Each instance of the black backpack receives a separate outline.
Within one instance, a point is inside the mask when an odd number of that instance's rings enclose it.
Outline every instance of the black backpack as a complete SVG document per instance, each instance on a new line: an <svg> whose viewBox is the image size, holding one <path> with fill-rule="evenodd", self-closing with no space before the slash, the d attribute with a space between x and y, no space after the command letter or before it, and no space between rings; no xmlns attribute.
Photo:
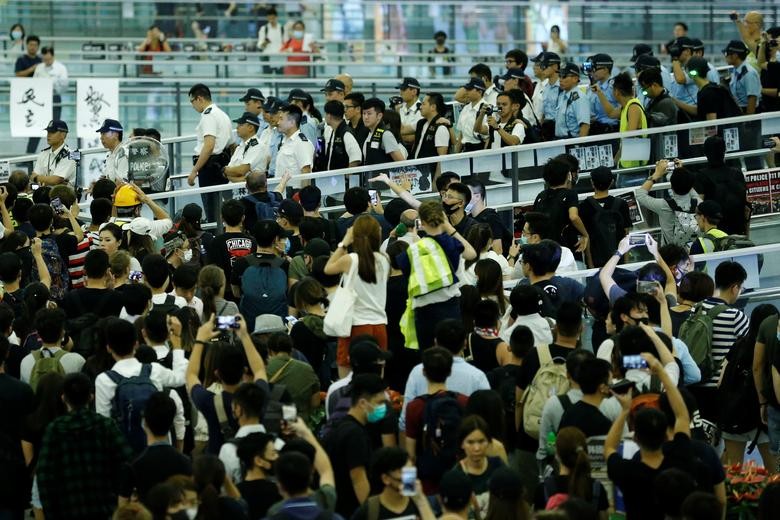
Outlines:
<svg viewBox="0 0 780 520"><path fill-rule="evenodd" d="M101 320L100 316L93 312L86 312L79 295L79 291L73 291L73 297L79 313L78 317L71 319L66 322L66 331L68 335L73 341L74 345L71 351L79 354L86 359L100 350L102 343L100 329ZM104 309L113 295L109 292L100 300L98 308Z"/></svg>
<svg viewBox="0 0 780 520"><path fill-rule="evenodd" d="M720 411L720 428L727 433L738 434L749 432L759 426L759 400L755 387L752 373L753 355L755 344L755 340L747 336L738 339L729 351L726 366L723 371L721 382L718 389Z"/></svg>
<svg viewBox="0 0 780 520"><path fill-rule="evenodd" d="M533 206L533 211L547 214L550 219L551 237L562 246L570 247L572 245L571 240L570 223L568 211L564 211L563 204L563 200L566 195L568 190L564 189L546 189L539 194L535 200Z"/></svg>
<svg viewBox="0 0 780 520"><path fill-rule="evenodd" d="M283 415L282 411L283 397L286 392L286 386L278 383L273 383L263 415L262 423L266 432L274 434L278 436L282 433L282 424Z"/></svg>
<svg viewBox="0 0 780 520"><path fill-rule="evenodd" d="M152 307L151 311L161 311L166 315L176 311L179 307L175 304L176 298L174 295L167 294L164 302L159 304L155 303Z"/></svg>
<svg viewBox="0 0 780 520"><path fill-rule="evenodd" d="M446 391L432 395L421 396L425 403L423 413L423 429L421 441L417 445L417 465L419 479L438 480L456 463L460 447L457 436L457 431L464 414L464 410L458 402L455 392Z"/></svg>
<svg viewBox="0 0 780 520"><path fill-rule="evenodd" d="M594 197L588 197L585 202L593 207L595 212L593 218L593 227L589 229L591 256L594 267L603 267L616 250L619 242L618 236L622 236L625 224L620 211L622 199L615 196L609 205L602 206Z"/></svg>

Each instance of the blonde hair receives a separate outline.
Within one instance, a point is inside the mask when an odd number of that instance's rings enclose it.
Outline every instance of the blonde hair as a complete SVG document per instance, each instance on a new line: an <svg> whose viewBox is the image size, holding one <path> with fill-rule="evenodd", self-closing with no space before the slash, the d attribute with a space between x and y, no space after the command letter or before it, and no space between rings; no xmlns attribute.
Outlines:
<svg viewBox="0 0 780 520"><path fill-rule="evenodd" d="M441 203L433 200L429 200L422 203L418 209L419 218L426 224L432 227L438 226L444 223L444 211Z"/></svg>
<svg viewBox="0 0 780 520"><path fill-rule="evenodd" d="M110 268L111 274L115 277L121 276L129 270L131 263L131 256L126 250L118 250L110 256Z"/></svg>

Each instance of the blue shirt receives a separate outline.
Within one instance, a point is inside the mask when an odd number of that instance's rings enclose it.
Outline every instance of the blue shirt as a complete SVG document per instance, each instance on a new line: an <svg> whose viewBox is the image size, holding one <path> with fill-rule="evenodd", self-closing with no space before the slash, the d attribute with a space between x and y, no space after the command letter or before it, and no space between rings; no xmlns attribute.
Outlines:
<svg viewBox="0 0 780 520"><path fill-rule="evenodd" d="M608 117L599 99L599 96L593 93L590 96L591 112L595 121L606 125L615 126L619 124L619 120ZM613 87L612 78L610 78L605 81L597 83L612 106L618 106L619 104L613 94Z"/></svg>
<svg viewBox="0 0 780 520"><path fill-rule="evenodd" d="M317 143L318 132L317 127L311 119L304 115L301 120L300 130L303 134L316 149Z"/></svg>
<svg viewBox="0 0 780 520"><path fill-rule="evenodd" d="M715 66L711 63L707 61L709 69L707 73L707 80L713 83L718 84L720 83L720 76Z"/></svg>
<svg viewBox="0 0 780 520"><path fill-rule="evenodd" d="M561 92L559 82L558 80L553 84L548 84L543 93L543 115L545 120L554 121L556 117L557 109Z"/></svg>
<svg viewBox="0 0 780 520"><path fill-rule="evenodd" d="M581 94L580 89L576 86L567 92L564 92L557 110L555 121L555 137L574 137L579 136L580 126L583 124L590 124L590 103L586 95Z"/></svg>
<svg viewBox="0 0 780 520"><path fill-rule="evenodd" d="M469 396L478 390L489 390L490 386L485 373L467 362L462 357L456 356L453 359L452 371L445 383L448 390L460 393ZM428 393L428 384L423 372L422 364L418 364L412 370L407 380L404 396L404 406L399 421L399 431L405 431L405 423L406 405L415 398Z"/></svg>
<svg viewBox="0 0 780 520"><path fill-rule="evenodd" d="M14 72L19 72L27 69L32 66L43 62L40 56L31 57L27 54L24 54L17 59L15 63L15 67Z"/></svg>
<svg viewBox="0 0 780 520"><path fill-rule="evenodd" d="M276 162L276 158L283 139L283 134L277 129L279 128L274 128L269 144L270 160L268 171L268 177L275 177Z"/></svg>
<svg viewBox="0 0 780 520"><path fill-rule="evenodd" d="M681 101L686 104L695 105L697 104L697 100L698 88L691 77L687 74L685 74L686 84L681 84L676 81L674 77L674 72L669 72L670 84L667 88L670 96Z"/></svg>
<svg viewBox="0 0 780 520"><path fill-rule="evenodd" d="M729 87L732 94L741 108L746 108L748 104L748 97L752 96L756 96L756 107L761 95L761 85L758 73L755 69L744 63L740 67L735 67L732 73Z"/></svg>

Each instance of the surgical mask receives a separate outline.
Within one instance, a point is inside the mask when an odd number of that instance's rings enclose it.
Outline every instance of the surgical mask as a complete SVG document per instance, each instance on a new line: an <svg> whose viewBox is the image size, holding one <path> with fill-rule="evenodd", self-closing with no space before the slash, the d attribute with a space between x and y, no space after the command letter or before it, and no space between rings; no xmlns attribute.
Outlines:
<svg viewBox="0 0 780 520"><path fill-rule="evenodd" d="M380 421L385 418L387 410L387 406L385 402L374 407L367 415L367 423L376 423Z"/></svg>
<svg viewBox="0 0 780 520"><path fill-rule="evenodd" d="M172 520L194 520L197 516L197 508L186 508L188 509L181 510L169 515Z"/></svg>
<svg viewBox="0 0 780 520"><path fill-rule="evenodd" d="M17 40L22 38L23 36L23 32L18 30L16 30L11 32L11 36L13 40Z"/></svg>
<svg viewBox="0 0 780 520"><path fill-rule="evenodd" d="M192 260L193 254L192 250L190 249L185 250L183 256L183 261L184 263L188 263Z"/></svg>
<svg viewBox="0 0 780 520"><path fill-rule="evenodd" d="M474 203L472 202L470 202L470 203L466 205L465 209L465 213L470 214L474 207Z"/></svg>
<svg viewBox="0 0 780 520"><path fill-rule="evenodd" d="M293 38L298 39L303 39L304 35L304 32L302 31L293 31Z"/></svg>
<svg viewBox="0 0 780 520"><path fill-rule="evenodd" d="M289 252L291 247L291 243L289 238L286 238L285 241L284 250L283 250L285 255L287 255Z"/></svg>
<svg viewBox="0 0 780 520"><path fill-rule="evenodd" d="M445 212L448 215L453 215L459 208L456 207L457 203L453 204L448 204L443 202L442 204Z"/></svg>
<svg viewBox="0 0 780 520"><path fill-rule="evenodd" d="M529 240L527 236L523 235L522 234L518 240L517 239L518 244L523 245L527 245Z"/></svg>

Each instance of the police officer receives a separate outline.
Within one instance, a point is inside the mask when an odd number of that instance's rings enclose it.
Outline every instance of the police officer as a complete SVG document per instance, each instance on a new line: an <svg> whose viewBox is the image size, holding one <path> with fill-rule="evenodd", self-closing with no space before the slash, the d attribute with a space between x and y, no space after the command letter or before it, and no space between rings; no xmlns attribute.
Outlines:
<svg viewBox="0 0 780 520"><path fill-rule="evenodd" d="M269 126L261 133L259 141L263 158L261 161L259 169L267 173L267 178L275 177L276 168L276 158L284 136L278 128L278 123L281 109L284 105L281 101L274 97L269 97L263 107L263 116L266 122Z"/></svg>
<svg viewBox="0 0 780 520"><path fill-rule="evenodd" d="M248 172L259 168L262 154L257 133L260 123L259 119L256 115L246 111L242 116L233 121L237 123L236 130L237 134L242 141L234 150L229 163L223 169L223 175L231 182L243 182Z"/></svg>
<svg viewBox="0 0 780 520"><path fill-rule="evenodd" d="M102 176L114 182L123 181L127 181L129 168L127 154L122 146L123 134L123 128L119 121L111 119L106 119L97 131L100 135L100 140L102 145L110 151L105 160L105 167Z"/></svg>
<svg viewBox="0 0 780 520"><path fill-rule="evenodd" d="M565 63L560 71L560 88L561 92L560 101L556 109L555 130L555 138L561 138L581 137L589 135L591 116L589 98L578 88L581 73L579 67L572 63Z"/></svg>
<svg viewBox="0 0 780 520"><path fill-rule="evenodd" d="M328 101L335 100L343 103L346 93L346 88L344 83L338 79L329 79L324 87L319 91L324 92L326 102Z"/></svg>
<svg viewBox="0 0 780 520"><path fill-rule="evenodd" d="M761 85L760 78L757 71L745 63L749 51L745 43L740 40L733 40L722 50L727 64L733 67L729 85L729 88L738 105L744 114L755 114L761 97Z"/></svg>
<svg viewBox="0 0 780 520"><path fill-rule="evenodd" d="M554 135L556 115L560 97L562 96L559 80L559 72L561 64L561 59L556 53L548 52L544 52L539 63L541 78L547 80L547 84L544 90L543 97L543 109L542 132L545 138L552 138Z"/></svg>
<svg viewBox="0 0 780 520"><path fill-rule="evenodd" d="M254 88L249 88L244 96L239 99L239 101L243 102L245 106L245 111L257 116L260 126L258 133L265 129L268 126L262 118L263 106L265 101L265 97L260 89Z"/></svg>
<svg viewBox="0 0 780 520"><path fill-rule="evenodd" d="M401 144L399 144L392 132L385 126L382 120L386 107L384 102L377 98L369 98L362 104L362 114L363 122L369 132L368 136L362 144L363 162L365 166L376 165L391 162L403 161L406 157ZM367 177L375 174L368 168L361 182L365 185Z"/></svg>
<svg viewBox="0 0 780 520"><path fill-rule="evenodd" d="M446 109L443 97L440 93L431 92L425 96L421 104L421 112L423 119L419 120L416 125L412 159L443 156L449 153L451 140L450 127L440 123L441 115ZM438 178L441 171L441 163L437 162L431 178ZM433 165L419 165L421 172L430 171Z"/></svg>
<svg viewBox="0 0 780 520"><path fill-rule="evenodd" d="M693 46L692 53L693 57L699 57L704 58L705 47L702 40L697 38L693 38L691 39ZM711 82L716 84L720 82L720 77L716 67L712 63L708 61L709 70L707 74L707 79Z"/></svg>
<svg viewBox="0 0 780 520"><path fill-rule="evenodd" d="M460 138L456 146L456 152L467 152L484 149L484 141L482 137L478 132L480 125L479 123L484 116L486 104L482 98L486 88L482 78L472 77L469 82L461 87L464 89L468 103L462 107L457 124L457 128L460 133Z"/></svg>
<svg viewBox="0 0 780 520"><path fill-rule="evenodd" d="M662 82L661 84L668 94L669 90L673 81L671 75L668 70L662 65L658 59L650 54L643 54L637 58L633 66L637 77L644 71L653 68L658 69L660 73ZM637 98L646 107L649 102L641 89L637 89Z"/></svg>
<svg viewBox="0 0 780 520"><path fill-rule="evenodd" d="M188 177L188 184L194 187L196 178L200 187L204 187L225 184L229 181L222 175L222 167L228 163L229 159L224 152L232 137L230 118L212 101L210 89L205 84L196 84L189 90L189 99L194 109L202 115L196 129L196 145L194 150L192 171ZM219 211L219 204L220 196L219 192L201 194L203 206L208 222L216 221ZM231 192L226 190L221 192L224 199L230 198Z"/></svg>
<svg viewBox="0 0 780 520"><path fill-rule="evenodd" d="M689 37L679 37L667 48L672 59L672 77L673 81L669 90L670 96L686 104L696 104L697 95L698 89L695 82L691 78L685 71L687 62L693 57L694 42Z"/></svg>
<svg viewBox="0 0 780 520"><path fill-rule="evenodd" d="M532 98L533 113L536 115L540 122L540 127L543 119L543 104L544 92L548 83L548 79L544 78L541 66L541 61L545 53L541 51L538 55L530 59L532 66L533 74L537 81L535 82Z"/></svg>
<svg viewBox="0 0 780 520"><path fill-rule="evenodd" d="M300 124L300 130L306 137L310 143L316 143L321 134L318 129L319 121L311 115L310 110L313 105L313 100L311 95L301 89L292 89L289 94L287 102L300 108L302 113L302 118Z"/></svg>
<svg viewBox="0 0 780 520"><path fill-rule="evenodd" d="M359 166L362 160L362 153L359 145L355 137L349 130L349 126L344 117L344 106L339 100L330 100L324 106L324 119L326 124L324 132L325 146L325 152L322 156L323 160L317 165L317 171L326 171Z"/></svg>
<svg viewBox="0 0 780 520"><path fill-rule="evenodd" d="M294 178L299 175L312 172L314 157L314 146L304 134L300 127L303 116L302 110L298 106L290 104L280 108L278 127L283 136L276 159L276 166L275 173L280 176L288 175ZM311 184L310 180L303 181L293 180L289 186L296 188Z"/></svg>
<svg viewBox="0 0 780 520"><path fill-rule="evenodd" d="M528 121L538 127L541 125L540 115L536 114L532 101L525 92L522 86L526 81L530 81L524 73L522 68L510 68L504 75L499 77L503 82L503 87L502 92L508 92L517 89L521 91L525 102L521 112L522 116Z"/></svg>
<svg viewBox="0 0 780 520"><path fill-rule="evenodd" d="M614 61L609 55L600 53L588 58L586 62L591 71L588 74L592 84L598 85L600 89L605 95L610 105L617 107L618 103L613 94L612 81L612 70L614 65ZM604 134L617 132L619 121L608 116L597 95L590 95L590 101L592 118L590 130L590 135Z"/></svg>
<svg viewBox="0 0 780 520"><path fill-rule="evenodd" d="M67 124L60 120L51 120L46 128L48 147L40 152L36 161L30 178L31 183L51 186L65 183L73 185L76 179L76 161L71 158L71 152L65 142L69 130Z"/></svg>
<svg viewBox="0 0 780 520"><path fill-rule="evenodd" d="M421 113L421 104L419 97L421 86L417 79L408 77L404 77L402 83L397 86L403 103L397 109L401 119L401 136L404 143L410 147L414 142L414 137L417 124L423 117Z"/></svg>

